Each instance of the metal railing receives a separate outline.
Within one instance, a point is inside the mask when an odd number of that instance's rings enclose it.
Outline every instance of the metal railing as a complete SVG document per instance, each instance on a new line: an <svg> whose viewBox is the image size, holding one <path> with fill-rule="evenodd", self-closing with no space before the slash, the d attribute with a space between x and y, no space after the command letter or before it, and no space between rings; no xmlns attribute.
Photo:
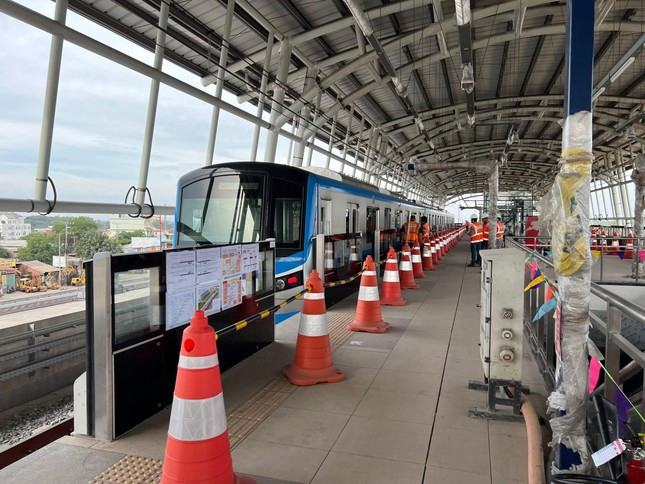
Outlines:
<svg viewBox="0 0 645 484"><path fill-rule="evenodd" d="M606 306L606 320L590 310L590 325L604 336L604 366L617 383L621 384L645 369L645 352L638 348L621 333L624 321L631 319L639 327L641 332L645 330L645 309L613 293L596 283L591 282L591 293L602 301ZM548 390L552 391L555 385L555 322L553 312L534 322L533 318L545 300L545 286L541 285L536 288L525 292L524 323L528 341ZM538 261L539 267L549 280L557 281L552 260L512 238L507 237L508 246L515 247L524 251ZM606 398L614 400L615 388L613 384L603 384L596 389L595 393L603 392ZM645 400L643 392L645 385L645 370L643 374L644 385L636 396L632 396L632 401L636 403L640 401L641 413L645 415ZM525 270L525 284L531 281L531 269L527 266ZM605 382L610 381L605 376Z"/></svg>
<svg viewBox="0 0 645 484"><path fill-rule="evenodd" d="M638 258L640 250L645 250L645 238L627 237L595 237L591 243L591 249L598 254L597 259L593 261L592 272L592 281L601 284L610 284L645 285L645 273L643 269L644 263L637 263L635 274L633 272L633 259L625 257L621 260L616 253L632 250L632 258ZM548 254L551 249L551 238L547 236L513 236L512 239L526 249L538 252L543 255ZM627 245L628 241L634 241L632 246Z"/></svg>

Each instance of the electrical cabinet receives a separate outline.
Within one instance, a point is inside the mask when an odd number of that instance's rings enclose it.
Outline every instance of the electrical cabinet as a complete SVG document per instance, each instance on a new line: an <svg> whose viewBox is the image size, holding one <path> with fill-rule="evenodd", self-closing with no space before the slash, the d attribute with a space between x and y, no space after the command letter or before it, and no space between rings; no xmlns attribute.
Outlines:
<svg viewBox="0 0 645 484"><path fill-rule="evenodd" d="M512 248L485 250L479 251L482 259L481 287L480 353L485 377L492 380L521 381L522 377L523 332L524 276L524 254L519 250Z"/></svg>

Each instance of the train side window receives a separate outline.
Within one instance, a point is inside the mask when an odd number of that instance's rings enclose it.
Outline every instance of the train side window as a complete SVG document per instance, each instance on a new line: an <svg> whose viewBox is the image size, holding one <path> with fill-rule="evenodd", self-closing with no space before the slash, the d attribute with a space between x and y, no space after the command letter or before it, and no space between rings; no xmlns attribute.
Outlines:
<svg viewBox="0 0 645 484"><path fill-rule="evenodd" d="M388 230L392 228L391 225L391 208L385 208L384 211L384 230Z"/></svg>
<svg viewBox="0 0 645 484"><path fill-rule="evenodd" d="M345 232L348 233L350 232L350 209L348 208L346 209L345 218Z"/></svg>
<svg viewBox="0 0 645 484"><path fill-rule="evenodd" d="M402 211L400 210L396 210L395 213L395 228L397 229L401 227L402 227Z"/></svg>
<svg viewBox="0 0 645 484"><path fill-rule="evenodd" d="M296 249L301 247L301 229L303 197L303 187L290 181L274 177L273 184L274 210L274 220L273 227L275 231L276 244L277 248L287 248Z"/></svg>
<svg viewBox="0 0 645 484"><path fill-rule="evenodd" d="M377 229L378 207L368 206L366 213L366 230L367 234L373 233Z"/></svg>

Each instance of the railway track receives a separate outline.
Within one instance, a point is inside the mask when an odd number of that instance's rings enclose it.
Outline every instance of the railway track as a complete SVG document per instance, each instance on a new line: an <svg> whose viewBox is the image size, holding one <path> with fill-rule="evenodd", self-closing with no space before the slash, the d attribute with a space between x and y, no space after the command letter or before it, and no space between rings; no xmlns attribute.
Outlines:
<svg viewBox="0 0 645 484"><path fill-rule="evenodd" d="M78 290L70 290L68 291L53 293L47 293L35 296L0 302L0 315L9 314L61 304L77 301L78 297Z"/></svg>
<svg viewBox="0 0 645 484"><path fill-rule="evenodd" d="M0 469L5 467L34 452L39 449L53 442L63 436L68 435L72 432L75 420L71 417L63 421L52 425L47 429L32 436L12 446L6 450L0 452Z"/></svg>

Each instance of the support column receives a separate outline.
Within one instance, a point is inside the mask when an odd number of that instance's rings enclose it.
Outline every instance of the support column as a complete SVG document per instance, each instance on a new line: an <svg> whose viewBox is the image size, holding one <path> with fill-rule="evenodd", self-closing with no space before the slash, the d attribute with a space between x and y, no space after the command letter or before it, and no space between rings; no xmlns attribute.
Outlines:
<svg viewBox="0 0 645 484"><path fill-rule="evenodd" d="M333 116L328 146L327 152L332 153L333 146L334 144L334 140L337 123L337 119L338 113L337 113ZM326 159L325 166L325 168L329 169L330 165L330 160L331 158L329 154Z"/></svg>
<svg viewBox="0 0 645 484"><path fill-rule="evenodd" d="M498 210L497 206L498 202L499 172L499 165L495 161L488 179L489 197L489 249L497 249L496 238L496 234Z"/></svg>
<svg viewBox="0 0 645 484"><path fill-rule="evenodd" d="M634 221L634 230L633 234L635 238L643 237L644 233L643 226L644 222L643 218L645 207L645 154L641 154L634 159L633 169L631 177L635 185ZM636 278L637 273L641 279L644 273L638 270L639 260L639 254L635 252L632 264L632 276ZM640 245L635 243L635 247L639 250L645 250L645 247L641 241Z"/></svg>
<svg viewBox="0 0 645 484"><path fill-rule="evenodd" d="M156 79L151 79L148 108L140 166L140 172L136 192L135 201L138 205L143 206L145 202L145 198L153 138L156 116L158 100L160 81ZM161 71L164 56L166 33L168 21L169 9L169 4L171 0L161 2L159 20L157 32L155 52L153 66L155 70Z"/></svg>
<svg viewBox="0 0 645 484"><path fill-rule="evenodd" d="M550 218L554 266L558 276L561 313L560 353L556 359L556 387L548 399L549 409L555 413L550 422L553 433L552 445L556 448L553 473L570 470L585 471L590 463L586 440L585 414L588 391L588 360L587 349L591 272L589 209L592 156L592 91L594 46L594 3L586 0L569 0L566 33L566 68L561 166L550 193L541 202L540 216Z"/></svg>
<svg viewBox="0 0 645 484"><path fill-rule="evenodd" d="M309 117L311 113L311 109L309 103L306 103L301 110L297 136L301 138L303 137L307 129L309 122ZM296 145L292 162L292 165L298 167L302 167L306 143L304 139ZM311 90L315 85L318 70L314 68L308 68L303 89L303 94Z"/></svg>
<svg viewBox="0 0 645 484"><path fill-rule="evenodd" d="M320 92L317 97L315 107L315 111L313 119L314 124L322 114L320 111L320 107L322 99L322 92ZM304 161L304 166L312 166L313 146L310 146L308 150L306 158ZM315 143L315 137L311 142L312 144ZM302 143L307 143L304 139Z"/></svg>
<svg viewBox="0 0 645 484"><path fill-rule="evenodd" d="M345 161L348 152L349 140L353 123L354 115L354 104L350 108L348 125L347 126L342 153L342 157ZM342 169L341 172L342 174Z"/></svg>
<svg viewBox="0 0 645 484"><path fill-rule="evenodd" d="M365 125L365 118L362 118L355 149L355 165L352 170L351 176L355 177L356 175L356 167L358 164L360 154L361 140L363 133ZM365 162L365 157L364 160Z"/></svg>
<svg viewBox="0 0 645 484"><path fill-rule="evenodd" d="M235 0L228 0L224 29L224 34L222 42L222 47L220 52L219 65L216 84L215 97L219 100L222 96L223 87L228 56L229 47L231 32L232 22L234 14ZM205 163L206 166L213 164L214 152L219 119L220 110L220 106L213 106L210 132Z"/></svg>
<svg viewBox="0 0 645 484"><path fill-rule="evenodd" d="M282 113L285 94L285 89L291 57L292 47L286 38L281 41L281 47L280 58L274 91L273 98L270 123L272 125L267 134L266 144L264 158L264 162L274 163L277 147L279 132L274 126L278 118Z"/></svg>
<svg viewBox="0 0 645 484"><path fill-rule="evenodd" d="M40 141L36 174L34 200L43 202L46 198L54 125L63 45L63 37L59 35L52 35L48 68ZM65 25L68 6L68 0L56 0L54 20L60 24Z"/></svg>
<svg viewBox="0 0 645 484"><path fill-rule="evenodd" d="M256 116L261 119L263 118L264 109L264 105L266 98L266 94L268 75L268 71L270 64L271 57L273 49L274 35L270 31L267 46L266 55L264 61L261 81L260 92L258 99L258 103L256 112ZM250 160L256 162L260 131L260 125L255 125L254 134L252 144Z"/></svg>

